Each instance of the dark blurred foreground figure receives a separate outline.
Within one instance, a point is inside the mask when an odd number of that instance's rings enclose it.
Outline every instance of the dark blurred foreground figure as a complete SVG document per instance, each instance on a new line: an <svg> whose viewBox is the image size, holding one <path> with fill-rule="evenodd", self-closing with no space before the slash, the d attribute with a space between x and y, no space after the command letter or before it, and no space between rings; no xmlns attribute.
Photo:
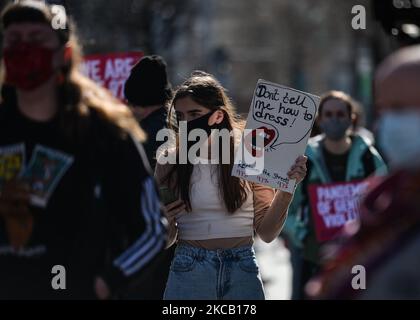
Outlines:
<svg viewBox="0 0 420 320"><path fill-rule="evenodd" d="M396 52L384 61L377 72L375 80L375 103L380 116L379 123L379 141L389 160L393 173L372 190L363 203L363 212L361 224L353 236L338 252L334 260L330 261L319 278L311 282L307 289L308 293L314 298L394 299L420 299L420 160L420 94L418 89L420 85L420 46L413 46ZM353 278L352 269L356 265L363 266L366 271L366 290L354 290L352 283Z"/></svg>
<svg viewBox="0 0 420 320"><path fill-rule="evenodd" d="M166 69L167 67L166 63L162 57L155 55L143 57L133 68L127 81L124 88L125 96L137 120L147 136L147 140L144 144L145 150L153 170L156 164L156 152L163 141L159 142L155 139L159 131L167 127L167 112L168 106L172 97L172 90L168 78ZM165 250L159 264L155 265L153 271L145 282L143 281L137 285L134 284L129 293L123 297L129 299L162 300L169 272L169 268L174 254L174 247Z"/></svg>
<svg viewBox="0 0 420 320"><path fill-rule="evenodd" d="M128 108L117 101L107 92L82 75L78 70L80 55L75 37L67 24L64 29L53 29L51 7L39 1L21 1L6 7L1 19L4 39L3 52L6 79L2 91L0 110L0 299L109 299L123 294L130 283L139 280L159 256L166 243L166 234L157 190L143 149L140 143L144 135Z"/></svg>

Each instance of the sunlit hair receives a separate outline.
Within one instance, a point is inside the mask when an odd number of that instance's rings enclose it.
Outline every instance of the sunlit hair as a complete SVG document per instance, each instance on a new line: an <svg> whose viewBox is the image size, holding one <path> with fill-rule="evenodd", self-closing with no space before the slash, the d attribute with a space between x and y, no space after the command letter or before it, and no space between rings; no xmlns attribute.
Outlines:
<svg viewBox="0 0 420 320"><path fill-rule="evenodd" d="M139 126L128 107L117 99L113 97L111 93L98 85L80 72L80 64L82 60L82 51L75 33L75 27L68 18L68 22L65 29L59 29L55 30L62 46L69 47L71 53L57 74L58 114L62 130L70 137L82 136L87 124L88 115L91 110L95 110L100 116L118 129L120 133L124 135L129 134L139 141L144 141L145 135ZM16 23L29 22L46 23L51 25L53 15L50 6L41 1L28 0L24 0L8 5L3 11L1 20L3 31L11 24ZM7 100L3 89L2 100ZM10 90L14 90L13 88L8 91L7 97L11 95ZM4 76L4 70L0 73Z"/></svg>

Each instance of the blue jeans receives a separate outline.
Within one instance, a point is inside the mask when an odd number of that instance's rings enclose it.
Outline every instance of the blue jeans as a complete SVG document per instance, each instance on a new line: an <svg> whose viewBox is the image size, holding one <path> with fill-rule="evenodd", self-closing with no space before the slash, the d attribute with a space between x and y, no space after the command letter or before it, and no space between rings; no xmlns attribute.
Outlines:
<svg viewBox="0 0 420 320"><path fill-rule="evenodd" d="M176 248L174 258L171 264L169 276L164 296L164 300L265 300L264 291L254 250L252 246L231 249L209 250L198 248L183 244L181 244Z"/></svg>

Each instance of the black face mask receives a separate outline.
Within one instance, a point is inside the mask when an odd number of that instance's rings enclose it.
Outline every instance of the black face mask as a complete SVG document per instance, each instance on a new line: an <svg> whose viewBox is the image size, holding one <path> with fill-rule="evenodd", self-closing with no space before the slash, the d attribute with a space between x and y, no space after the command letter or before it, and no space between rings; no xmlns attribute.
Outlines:
<svg viewBox="0 0 420 320"><path fill-rule="evenodd" d="M203 130L207 133L206 134L208 138L211 134L211 130L214 129L219 129L220 125L216 124L212 126L211 127L208 123L210 118L216 111L215 109L207 114L200 117L196 119L188 121L187 124L187 128L185 137L188 139L189 135L193 130L198 129ZM191 148L191 147L195 145L200 141L203 143L205 142L201 140L197 140L199 139L198 137L196 141L188 141L187 139L187 147L188 153Z"/></svg>
<svg viewBox="0 0 420 320"><path fill-rule="evenodd" d="M210 136L212 128L213 129L218 129L218 125L216 124L212 126L211 127L208 123L210 118L216 111L215 109L207 114L200 117L196 119L188 121L187 124L187 134L189 135L191 131L195 130L196 129L201 129L205 131L208 137Z"/></svg>

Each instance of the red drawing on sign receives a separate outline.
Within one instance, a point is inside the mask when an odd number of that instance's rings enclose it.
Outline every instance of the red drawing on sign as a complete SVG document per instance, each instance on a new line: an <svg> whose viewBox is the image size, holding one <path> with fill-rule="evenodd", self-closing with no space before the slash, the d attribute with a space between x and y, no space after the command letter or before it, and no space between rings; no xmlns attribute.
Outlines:
<svg viewBox="0 0 420 320"><path fill-rule="evenodd" d="M249 133L245 139L245 145L249 153L251 153L253 157L258 157L256 158L262 157L264 149L266 147L272 142L275 140L276 136L276 132L274 129L270 129L264 126L254 130L253 129L251 133ZM258 146L257 143L257 134L261 134L259 135L263 138L264 146L264 147Z"/></svg>

